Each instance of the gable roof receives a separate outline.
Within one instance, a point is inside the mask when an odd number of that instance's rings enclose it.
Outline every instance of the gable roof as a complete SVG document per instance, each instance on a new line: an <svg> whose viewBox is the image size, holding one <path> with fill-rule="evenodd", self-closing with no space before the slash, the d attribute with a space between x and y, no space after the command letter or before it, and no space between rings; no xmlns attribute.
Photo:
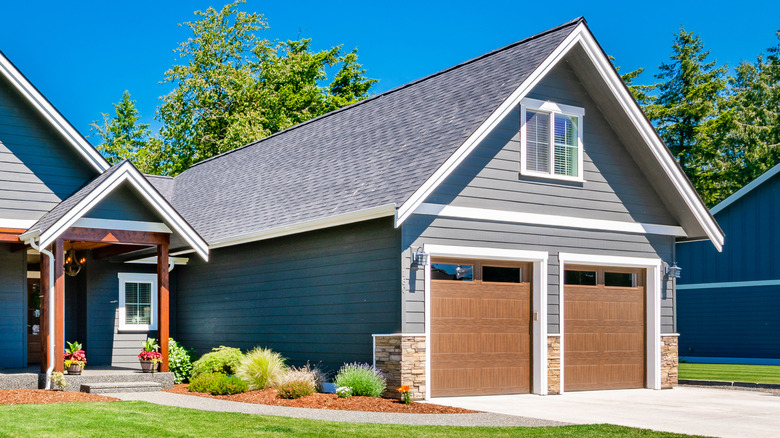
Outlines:
<svg viewBox="0 0 780 438"><path fill-rule="evenodd" d="M200 162L174 179L173 205L200 230L213 248L310 230L316 224L338 225L373 210L376 215L396 215L396 227L404 222L485 137L564 56L579 56L579 63L592 73L588 80L596 83L618 115L629 128L627 147L663 200L675 214L690 239L707 238L720 250L723 244L723 233L601 49L582 18L577 19L445 70L301 124L237 149ZM396 205L396 210L379 207Z"/></svg>
<svg viewBox="0 0 780 438"><path fill-rule="evenodd" d="M382 206L403 204L485 120L567 37L582 20L578 19L437 73L301 124L243 147L198 163L175 178L175 194L172 203L203 235L212 246L237 241L236 236L250 236L264 230L365 211ZM394 209L383 209L385 215L394 215Z"/></svg>
<svg viewBox="0 0 780 438"><path fill-rule="evenodd" d="M721 211L743 197L756 188L773 177L780 172L780 164L777 164L743 187L718 204L713 207L710 211L714 215Z"/></svg>
<svg viewBox="0 0 780 438"><path fill-rule="evenodd" d="M32 237L38 237L40 246L45 247L51 244L64 232L108 195L124 182L131 184L136 190L176 233L182 237L204 260L208 260L208 245L190 225L130 162L125 160L96 177L89 183L68 198L64 200L43 216L21 236L19 240L26 240Z"/></svg>
<svg viewBox="0 0 780 438"><path fill-rule="evenodd" d="M111 166L102 156L64 117L16 67L5 55L1 50L0 53L0 73L43 117L56 131L60 133L67 142L98 172L103 172Z"/></svg>

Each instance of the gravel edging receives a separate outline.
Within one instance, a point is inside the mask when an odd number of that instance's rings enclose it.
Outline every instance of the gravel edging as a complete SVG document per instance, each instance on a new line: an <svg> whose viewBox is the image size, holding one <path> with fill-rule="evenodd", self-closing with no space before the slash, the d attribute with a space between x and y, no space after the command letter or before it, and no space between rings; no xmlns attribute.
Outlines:
<svg viewBox="0 0 780 438"><path fill-rule="evenodd" d="M710 380L679 379L678 380L678 384L688 386L712 387L752 390L780 390L780 384L755 383L749 382L724 381Z"/></svg>
<svg viewBox="0 0 780 438"><path fill-rule="evenodd" d="M287 417L340 422L415 425L504 427L511 426L534 427L545 426L561 426L570 424L560 422L516 416L490 413L458 414L425 414L391 413L318 409L276 406L245 403L164 392L148 392L146 393L118 393L105 395L127 401L142 401L162 405L218 412L230 412Z"/></svg>

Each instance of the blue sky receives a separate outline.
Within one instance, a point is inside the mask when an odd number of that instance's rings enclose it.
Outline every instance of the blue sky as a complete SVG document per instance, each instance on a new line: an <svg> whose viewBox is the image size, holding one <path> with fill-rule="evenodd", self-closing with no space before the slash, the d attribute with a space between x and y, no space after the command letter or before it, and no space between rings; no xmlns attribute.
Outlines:
<svg viewBox="0 0 780 438"><path fill-rule="evenodd" d="M743 59L753 60L756 55L779 43L775 33L780 27L780 2L752 2L749 7L734 7L734 3L715 0L707 2L619 2L602 3L577 1L535 2L513 1L485 2L467 1L325 2L321 1L269 2L249 0L241 9L265 14L271 28L261 35L270 39L312 38L315 50L341 44L348 49L359 47L359 56L370 77L381 80L373 92L382 92L583 15L600 43L625 71L641 67L649 68L639 81L649 83L657 66L668 59L673 35L682 26L700 35L716 60L733 66ZM188 29L176 25L194 18L192 11L224 4L207 1L137 0L132 2L78 1L5 2L0 8L4 20L0 30L0 49L93 144L98 140L90 135L89 122L101 119L100 112L109 112L126 88L132 93L145 122L155 124L153 118L159 97L169 89L158 83L175 60L172 50L189 36Z"/></svg>

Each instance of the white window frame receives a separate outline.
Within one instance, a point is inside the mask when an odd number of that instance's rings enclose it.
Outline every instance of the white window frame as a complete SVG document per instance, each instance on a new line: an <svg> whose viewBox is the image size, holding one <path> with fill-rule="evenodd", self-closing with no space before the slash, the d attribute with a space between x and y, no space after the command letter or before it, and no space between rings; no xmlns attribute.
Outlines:
<svg viewBox="0 0 780 438"><path fill-rule="evenodd" d="M521 146L520 175L567 181L584 182L583 171L583 120L585 113L584 108L566 105L548 101L526 98L521 101L521 119L520 128ZM528 109L549 114L550 120L549 138L548 143L550 149L549 154L549 167L548 172L543 172L527 170L526 166L527 162L526 155L527 150L526 127L526 109ZM555 134L554 123L554 118L555 114L559 114L577 118L577 134L578 174L574 176L554 174L555 148L554 136Z"/></svg>
<svg viewBox="0 0 780 438"><path fill-rule="evenodd" d="M118 296L119 294L119 306L118 310L119 326L119 331L148 331L157 330L158 326L158 286L156 274L133 273L118 273L119 285ZM125 283L152 283L152 305L151 324L130 324L126 323L126 308Z"/></svg>

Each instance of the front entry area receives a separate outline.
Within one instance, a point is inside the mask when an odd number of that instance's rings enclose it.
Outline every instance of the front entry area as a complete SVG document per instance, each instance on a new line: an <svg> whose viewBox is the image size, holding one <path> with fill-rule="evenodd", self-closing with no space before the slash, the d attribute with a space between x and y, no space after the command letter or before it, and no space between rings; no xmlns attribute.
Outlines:
<svg viewBox="0 0 780 438"><path fill-rule="evenodd" d="M566 265L564 274L564 391L640 388L645 386L646 343L645 336L646 294L645 269L595 266Z"/></svg>
<svg viewBox="0 0 780 438"><path fill-rule="evenodd" d="M449 396L530 393L532 375L531 334L532 330L531 307L531 263L450 259L434 259L431 263L431 393L432 397Z"/></svg>

